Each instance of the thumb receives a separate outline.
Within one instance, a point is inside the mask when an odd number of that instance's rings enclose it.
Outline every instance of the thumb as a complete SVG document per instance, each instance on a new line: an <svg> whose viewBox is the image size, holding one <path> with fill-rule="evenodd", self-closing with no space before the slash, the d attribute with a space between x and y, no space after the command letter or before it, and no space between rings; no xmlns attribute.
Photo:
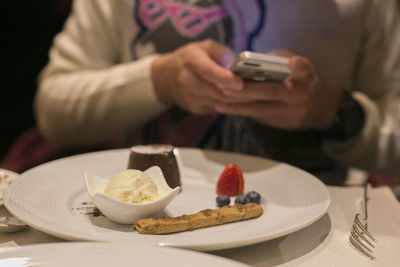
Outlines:
<svg viewBox="0 0 400 267"><path fill-rule="evenodd" d="M306 70L310 69L310 64L309 60L303 57L299 56L293 56L292 58L291 56L289 63L289 67L292 71L293 72L298 72L302 70Z"/></svg>
<svg viewBox="0 0 400 267"><path fill-rule="evenodd" d="M236 58L236 57L232 50L228 47L220 44L213 40L207 40L202 43L203 48L207 51L207 52L211 58L215 61L222 67L226 69L230 69L234 62Z"/></svg>
<svg viewBox="0 0 400 267"><path fill-rule="evenodd" d="M291 69L292 73L291 75L287 77L287 84L286 84L289 88L289 85L293 86L300 84L305 84L310 83L313 78L315 77L316 73L314 68L311 62L306 58L299 56L295 56L290 59L289 64L289 68Z"/></svg>

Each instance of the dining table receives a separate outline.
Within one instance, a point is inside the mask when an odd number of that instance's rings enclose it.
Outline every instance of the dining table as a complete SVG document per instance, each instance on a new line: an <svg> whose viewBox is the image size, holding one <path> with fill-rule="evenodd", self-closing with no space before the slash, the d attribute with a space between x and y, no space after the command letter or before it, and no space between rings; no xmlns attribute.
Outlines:
<svg viewBox="0 0 400 267"><path fill-rule="evenodd" d="M206 251L199 253L205 253L233 260L251 266L352 266L400 266L400 203L389 187L385 186L371 188L368 193L368 230L377 240L373 249L374 259L370 259L359 253L351 245L349 239L355 214L360 212L360 204L363 198L363 186L327 186L331 199L328 210L321 218L304 228L284 236L251 245L226 249ZM0 251L8 247L65 242L72 242L42 232L32 227L28 227L23 230L10 233L0 232ZM4 205L0 207L0 217L11 216Z"/></svg>

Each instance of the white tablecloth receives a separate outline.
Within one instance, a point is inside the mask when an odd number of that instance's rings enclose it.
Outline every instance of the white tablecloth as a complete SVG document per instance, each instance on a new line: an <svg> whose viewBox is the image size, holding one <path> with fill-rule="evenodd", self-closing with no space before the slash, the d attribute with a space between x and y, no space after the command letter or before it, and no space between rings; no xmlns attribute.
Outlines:
<svg viewBox="0 0 400 267"><path fill-rule="evenodd" d="M352 266L400 266L400 204L388 187L375 188L369 191L368 214L368 228L378 241L374 250L375 260L370 260L356 252L350 245L348 240L351 226L356 212L360 210L360 204L364 190L360 187L334 187L328 186L332 201L327 213L321 219L304 229L284 237L250 246L232 249L208 252L220 256L236 260L254 266ZM15 233L0 233L0 242L5 246L64 241L31 228ZM0 207L0 216L4 216L7 212L4 207Z"/></svg>

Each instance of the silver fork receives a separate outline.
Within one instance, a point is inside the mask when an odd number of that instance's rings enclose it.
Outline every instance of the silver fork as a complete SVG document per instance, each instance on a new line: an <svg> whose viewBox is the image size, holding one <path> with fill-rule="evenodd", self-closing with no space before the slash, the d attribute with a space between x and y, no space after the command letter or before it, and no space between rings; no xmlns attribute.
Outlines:
<svg viewBox="0 0 400 267"><path fill-rule="evenodd" d="M351 232L349 239L352 246L356 251L367 257L372 260L375 259L372 248L375 248L373 242L378 242L367 229L368 227L368 211L367 207L368 197L368 189L370 186L367 182L364 187L363 208L363 216L362 221L363 219L364 224L360 221L361 214L357 213L353 221Z"/></svg>

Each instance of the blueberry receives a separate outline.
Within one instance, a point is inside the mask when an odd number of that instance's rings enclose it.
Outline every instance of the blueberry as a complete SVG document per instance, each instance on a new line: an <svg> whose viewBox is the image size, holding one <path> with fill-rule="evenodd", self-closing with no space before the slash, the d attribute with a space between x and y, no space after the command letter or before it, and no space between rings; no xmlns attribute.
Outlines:
<svg viewBox="0 0 400 267"><path fill-rule="evenodd" d="M235 200L235 204L245 204L249 203L249 200L247 196L245 195L240 195L236 197Z"/></svg>
<svg viewBox="0 0 400 267"><path fill-rule="evenodd" d="M217 205L218 207L222 207L230 204L230 200L229 196L225 195L218 195L216 198Z"/></svg>
<svg viewBox="0 0 400 267"><path fill-rule="evenodd" d="M261 197L259 193L255 191L251 191L246 194L246 195L249 200L250 203L255 203L260 204L261 200Z"/></svg>

